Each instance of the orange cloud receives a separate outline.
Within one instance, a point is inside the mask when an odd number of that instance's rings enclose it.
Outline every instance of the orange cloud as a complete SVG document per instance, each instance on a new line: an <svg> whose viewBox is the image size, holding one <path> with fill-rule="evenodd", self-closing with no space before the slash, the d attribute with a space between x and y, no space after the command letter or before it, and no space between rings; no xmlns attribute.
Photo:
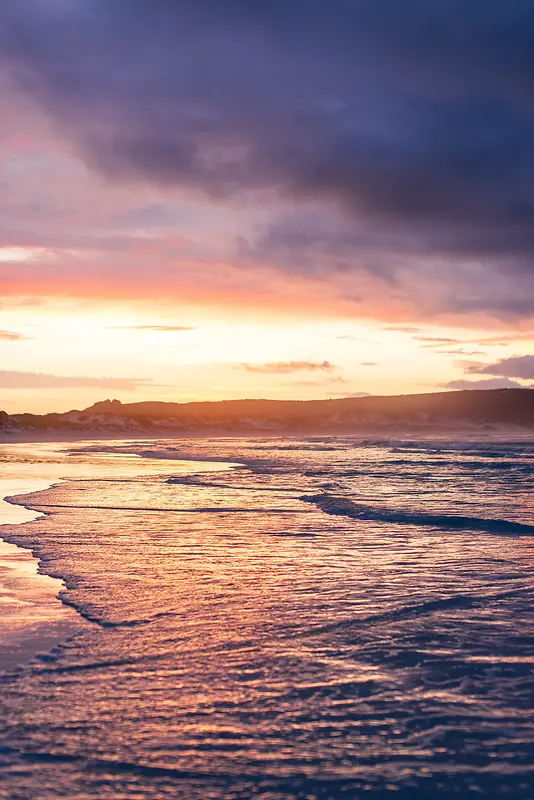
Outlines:
<svg viewBox="0 0 534 800"><path fill-rule="evenodd" d="M314 371L330 372L335 371L338 367L325 360L321 362L303 361L292 361L278 362L259 364L254 364L244 363L237 366L237 368L242 368L249 372L269 373L278 374L288 373L302 371Z"/></svg>

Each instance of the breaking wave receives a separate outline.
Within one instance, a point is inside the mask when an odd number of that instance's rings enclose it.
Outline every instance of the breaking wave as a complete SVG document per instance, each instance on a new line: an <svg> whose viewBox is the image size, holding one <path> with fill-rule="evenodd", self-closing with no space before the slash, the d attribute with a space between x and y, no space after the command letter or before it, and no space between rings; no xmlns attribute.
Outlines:
<svg viewBox="0 0 534 800"><path fill-rule="evenodd" d="M347 498L335 496L324 493L308 496L301 496L299 500L315 505L327 514L343 516L354 519L406 525L426 526L457 530L470 530L493 534L508 535L534 535L534 525L526 524L503 519L495 519L456 515L438 514L375 507L363 504L358 504Z"/></svg>

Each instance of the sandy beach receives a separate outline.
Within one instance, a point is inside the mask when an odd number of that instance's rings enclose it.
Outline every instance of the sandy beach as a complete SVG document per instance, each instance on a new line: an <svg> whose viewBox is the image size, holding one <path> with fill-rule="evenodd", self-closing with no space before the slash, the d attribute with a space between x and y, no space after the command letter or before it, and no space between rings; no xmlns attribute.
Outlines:
<svg viewBox="0 0 534 800"><path fill-rule="evenodd" d="M61 641L77 632L87 623L75 612L60 602L58 593L63 587L62 581L38 573L38 562L29 551L0 540L0 672L11 670L28 662L37 654L47 652Z"/></svg>
<svg viewBox="0 0 534 800"><path fill-rule="evenodd" d="M39 564L30 551L0 539L0 672L9 671L28 662L37 654L48 651L65 638L74 634L86 624L75 611L62 604L57 595L64 587L62 581L39 573ZM23 467L19 467L20 478L14 477L15 468L11 466L4 470L0 482L0 537L3 525L23 524L37 518L41 515L24 507L7 502L4 497L28 493L46 488L55 480L32 478Z"/></svg>

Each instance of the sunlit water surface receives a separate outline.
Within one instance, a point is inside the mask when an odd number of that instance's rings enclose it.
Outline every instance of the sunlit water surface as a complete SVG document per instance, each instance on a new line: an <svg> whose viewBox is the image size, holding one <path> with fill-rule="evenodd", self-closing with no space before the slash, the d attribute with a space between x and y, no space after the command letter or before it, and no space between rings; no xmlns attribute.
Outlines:
<svg viewBox="0 0 534 800"><path fill-rule="evenodd" d="M0 447L1 468L59 476L70 479L23 501L47 515L27 524L0 528L2 537L35 551L48 574L66 581L60 598L91 623L50 652L0 679L0 796L10 798L184 798L188 800L393 797L400 798L534 797L534 647L533 634L534 514L534 445L530 443L361 442L342 439L230 439L82 445L74 455L49 447Z"/></svg>

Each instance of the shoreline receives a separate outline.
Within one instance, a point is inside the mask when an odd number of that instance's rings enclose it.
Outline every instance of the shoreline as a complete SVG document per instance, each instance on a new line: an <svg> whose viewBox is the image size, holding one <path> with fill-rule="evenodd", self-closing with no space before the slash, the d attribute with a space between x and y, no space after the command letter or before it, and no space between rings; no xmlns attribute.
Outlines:
<svg viewBox="0 0 534 800"><path fill-rule="evenodd" d="M0 446L14 444L54 444L80 442L191 440L234 439L277 439L338 438L355 440L374 439L404 440L413 438L435 440L465 440L534 441L534 429L517 426L499 426L489 430L484 426L467 426L463 427L398 425L386 425L364 429L327 429L285 430L264 428L226 430L218 429L199 431L100 431L71 431L29 432L18 434L10 434L0 433Z"/></svg>
<svg viewBox="0 0 534 800"><path fill-rule="evenodd" d="M3 529L30 523L45 515L5 498L19 493L25 495L51 487L61 479L36 481L32 484L21 478L19 486L14 478L0 479L0 581L0 675L24 666L39 654L48 652L63 641L79 632L86 624L76 611L65 606L57 595L66 587L62 580L43 574L40 570L40 560L28 549L11 542L7 530L5 539ZM3 495L9 482L10 495Z"/></svg>
<svg viewBox="0 0 534 800"><path fill-rule="evenodd" d="M52 512L34 511L34 505L24 505L25 498L70 480L99 480L118 471L122 474L165 476L170 472L188 474L209 471L220 471L237 466L233 463L186 459L167 460L134 458L127 454L95 453L93 460L87 456L80 460L71 461L60 447L46 447L50 442L34 442L27 440L20 442L0 442L0 466L4 468L0 480L0 675L25 665L40 653L48 652L55 646L83 630L90 624L76 609L62 600L58 594L68 588L62 579L47 574L42 560L31 550L18 542L24 539L16 533L19 525L32 524ZM110 439L91 441L122 442L126 439L114 437ZM86 441L76 438L69 443Z"/></svg>

